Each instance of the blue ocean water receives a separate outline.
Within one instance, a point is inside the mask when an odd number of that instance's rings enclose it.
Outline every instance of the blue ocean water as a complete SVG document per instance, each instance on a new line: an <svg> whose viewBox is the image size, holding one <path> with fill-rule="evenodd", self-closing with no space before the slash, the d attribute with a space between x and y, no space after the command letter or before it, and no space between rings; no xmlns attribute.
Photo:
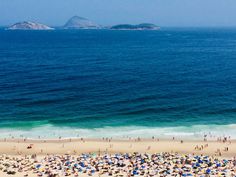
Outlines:
<svg viewBox="0 0 236 177"><path fill-rule="evenodd" d="M123 31L101 30L76 30L34 31L12 31L0 30L0 131L2 136L10 133L25 134L32 136L46 132L45 136L56 136L60 134L71 136L92 136L121 135L167 135L185 134L194 135L200 132L213 132L230 134L236 138L236 29L198 28L181 29L175 28L157 31Z"/></svg>

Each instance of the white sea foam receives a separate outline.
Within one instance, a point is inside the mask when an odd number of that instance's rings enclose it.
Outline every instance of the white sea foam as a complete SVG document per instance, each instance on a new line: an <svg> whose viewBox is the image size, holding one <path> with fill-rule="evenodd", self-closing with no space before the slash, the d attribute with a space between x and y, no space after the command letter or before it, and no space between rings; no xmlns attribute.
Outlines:
<svg viewBox="0 0 236 177"><path fill-rule="evenodd" d="M221 136L231 136L232 139L236 139L236 124L231 124L229 125L196 125L192 126L164 127L150 127L134 126L112 127L108 127L88 129L82 128L62 127L58 127L51 125L47 125L35 128L29 130L17 129L0 129L0 138L8 138L14 136L15 138L19 138L24 137L36 139L40 137L40 138L51 139L57 139L58 137L67 138L77 138L81 137L86 138L94 138L111 137L119 139L134 137L150 138L154 136L158 138L166 138L177 137L185 139L202 139L203 135L207 133L208 137L215 138Z"/></svg>

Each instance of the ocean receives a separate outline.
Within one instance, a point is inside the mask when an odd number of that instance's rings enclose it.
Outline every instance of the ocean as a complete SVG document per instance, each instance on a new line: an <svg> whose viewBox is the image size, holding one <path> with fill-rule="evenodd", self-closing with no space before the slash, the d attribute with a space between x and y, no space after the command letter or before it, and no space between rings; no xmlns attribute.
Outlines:
<svg viewBox="0 0 236 177"><path fill-rule="evenodd" d="M232 28L164 28L159 31L127 31L105 30L66 30L44 31L14 31L0 30L0 137L24 137L37 138L38 136L46 138L69 137L86 137L90 138L107 137L125 138L130 137L166 137L179 136L185 138L202 138L203 133L213 137L218 136L230 136L236 139L236 29Z"/></svg>

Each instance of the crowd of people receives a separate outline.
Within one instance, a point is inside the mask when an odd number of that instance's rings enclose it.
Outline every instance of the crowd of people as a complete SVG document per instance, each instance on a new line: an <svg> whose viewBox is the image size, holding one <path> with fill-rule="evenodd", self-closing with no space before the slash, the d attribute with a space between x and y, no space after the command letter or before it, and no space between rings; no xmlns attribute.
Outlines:
<svg viewBox="0 0 236 177"><path fill-rule="evenodd" d="M215 157L208 156L188 155L182 155L175 153L139 154L141 153L123 154L115 154L111 155L107 154L97 154L68 155L50 155L37 157L36 155L26 156L14 156L0 155L0 171L10 175L13 175L19 173L23 176L28 176L33 173L37 176L46 176L50 177L65 176L115 176L120 177L125 176L129 177L134 176L158 176L162 177L173 176L197 176L201 177L210 176L217 176L236 177L236 159L219 159Z"/></svg>

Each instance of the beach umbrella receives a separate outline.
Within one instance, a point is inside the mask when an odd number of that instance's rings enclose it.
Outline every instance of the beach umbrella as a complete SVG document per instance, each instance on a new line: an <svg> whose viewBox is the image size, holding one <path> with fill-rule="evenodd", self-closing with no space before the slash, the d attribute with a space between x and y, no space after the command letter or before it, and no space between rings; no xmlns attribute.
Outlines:
<svg viewBox="0 0 236 177"><path fill-rule="evenodd" d="M38 164L35 166L38 170L41 166L41 164Z"/></svg>
<svg viewBox="0 0 236 177"><path fill-rule="evenodd" d="M139 174L138 171L134 170L133 173L133 175L138 175Z"/></svg>

